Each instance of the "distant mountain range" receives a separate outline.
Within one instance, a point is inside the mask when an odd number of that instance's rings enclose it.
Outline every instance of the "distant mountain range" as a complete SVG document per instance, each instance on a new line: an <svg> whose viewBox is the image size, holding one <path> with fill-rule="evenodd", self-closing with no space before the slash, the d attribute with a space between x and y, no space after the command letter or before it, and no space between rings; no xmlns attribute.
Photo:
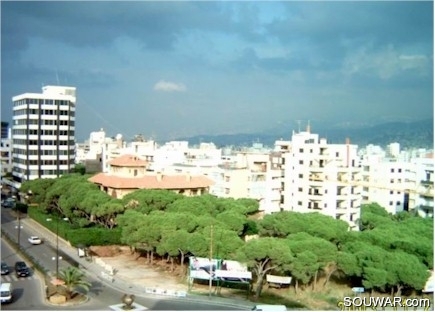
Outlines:
<svg viewBox="0 0 435 312"><path fill-rule="evenodd" d="M360 148L370 144L378 145L384 147L389 144L395 142L400 143L402 149L413 148L428 148L432 149L434 144L434 124L433 119L428 119L424 120L409 122L390 122L373 125L363 125L343 124L330 126L312 127L312 132L318 134L322 138L326 138L329 143L345 143L346 138L350 138L351 144L357 144ZM202 135L184 138L178 138L177 140L189 141L189 145L196 145L202 142L212 142L219 147L230 146L252 146L252 144L257 142L270 147L274 145L275 141L281 139L290 140L293 131L298 131L298 129L282 128L256 133L246 133L222 135Z"/></svg>

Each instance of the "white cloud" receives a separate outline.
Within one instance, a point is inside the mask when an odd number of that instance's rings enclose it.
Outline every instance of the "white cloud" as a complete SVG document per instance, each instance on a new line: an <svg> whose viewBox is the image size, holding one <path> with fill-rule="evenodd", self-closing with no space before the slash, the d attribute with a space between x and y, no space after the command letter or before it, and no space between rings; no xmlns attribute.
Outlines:
<svg viewBox="0 0 435 312"><path fill-rule="evenodd" d="M169 92L182 92L186 91L186 88L184 84L177 83L161 80L154 85L154 90L158 91Z"/></svg>

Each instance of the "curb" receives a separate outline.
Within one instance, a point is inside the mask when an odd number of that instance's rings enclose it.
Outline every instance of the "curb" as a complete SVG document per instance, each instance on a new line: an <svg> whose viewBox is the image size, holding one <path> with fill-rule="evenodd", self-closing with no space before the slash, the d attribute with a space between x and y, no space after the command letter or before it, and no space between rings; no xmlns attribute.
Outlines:
<svg viewBox="0 0 435 312"><path fill-rule="evenodd" d="M88 262L84 263L81 258L78 260L74 257L70 255L72 253L68 250L62 250L68 257L77 262L80 268L84 269L84 273L89 276L107 286L120 292L129 293L142 298L156 299L157 298L176 301L180 300L194 302L198 302L206 304L217 304L224 306L237 308L246 310L250 310L254 304L241 304L226 302L226 298L217 297L205 298L201 296L189 294L187 291L181 292L175 292L171 290L159 289L152 287L140 286L127 280L121 278L113 277L110 281L103 278L91 268L94 263L99 269L100 267L94 262ZM56 236L56 233L54 233L36 221L29 217L22 219L22 222L28 222L30 226L35 228L47 235ZM59 241L65 246L58 246L61 248L73 248L70 243L59 236ZM70 306L66 304L57 305L57 304L49 303L45 295L44 298L50 306ZM131 285L128 289L119 284ZM183 296L175 296L175 293L181 293ZM86 301L75 305L79 305L87 302ZM52 244L51 240L49 240L49 244ZM88 296L88 301L91 299ZM238 300L236 299L228 299L231 300Z"/></svg>

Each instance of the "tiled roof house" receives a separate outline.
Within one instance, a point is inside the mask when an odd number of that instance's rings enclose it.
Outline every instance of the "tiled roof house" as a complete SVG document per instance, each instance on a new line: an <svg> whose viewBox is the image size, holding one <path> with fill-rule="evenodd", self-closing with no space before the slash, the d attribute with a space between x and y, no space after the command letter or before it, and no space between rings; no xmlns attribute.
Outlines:
<svg viewBox="0 0 435 312"><path fill-rule="evenodd" d="M89 181L100 186L100 189L115 198L121 198L129 193L139 189L162 189L171 190L175 192L189 196L201 195L207 193L213 181L204 176L196 176L188 174L167 175L147 171L150 163L134 155L124 155L112 160L109 164L110 166L109 173L99 173L89 179Z"/></svg>

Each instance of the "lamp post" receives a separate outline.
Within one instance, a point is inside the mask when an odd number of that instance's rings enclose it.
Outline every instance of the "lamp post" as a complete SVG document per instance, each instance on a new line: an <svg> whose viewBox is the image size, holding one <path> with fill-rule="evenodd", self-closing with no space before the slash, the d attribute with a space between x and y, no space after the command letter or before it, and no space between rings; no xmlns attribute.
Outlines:
<svg viewBox="0 0 435 312"><path fill-rule="evenodd" d="M211 298L212 287L213 273L213 225L212 223L210 230L210 262L209 281L209 297Z"/></svg>
<svg viewBox="0 0 435 312"><path fill-rule="evenodd" d="M56 263L56 278L59 278L59 260L62 260L62 258L63 257L59 256L59 224L60 218L56 218L56 256L52 258L53 262L55 259ZM48 221L52 221L51 217L46 220ZM64 220L68 220L68 218L63 218Z"/></svg>
<svg viewBox="0 0 435 312"><path fill-rule="evenodd" d="M12 197L14 200L14 210L16 211L17 215L17 219L18 225L14 227L17 229L17 239L18 247L21 248L20 240L21 228L22 228L21 223L20 209L17 208L16 196L12 196Z"/></svg>

